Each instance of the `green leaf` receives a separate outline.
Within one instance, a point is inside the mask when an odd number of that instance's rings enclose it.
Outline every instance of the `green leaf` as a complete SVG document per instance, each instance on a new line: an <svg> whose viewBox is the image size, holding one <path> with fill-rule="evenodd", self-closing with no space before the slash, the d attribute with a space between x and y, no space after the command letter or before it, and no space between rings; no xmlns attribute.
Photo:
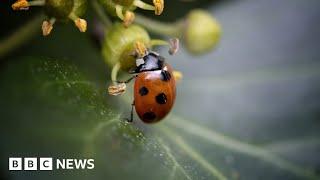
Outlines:
<svg viewBox="0 0 320 180"><path fill-rule="evenodd" d="M68 62L54 59L36 58L28 57L10 63L1 74L1 112L2 116L1 131L2 143L1 147L5 157L16 156L51 156L55 158L95 158L95 170L62 171L56 170L54 176L63 179L85 179L89 178L110 179L222 179L239 178L244 172L233 163L237 161L243 163L247 161L254 161L256 166L271 173L268 177L277 177L281 175L300 178L319 178L311 170L302 167L286 160L266 149L237 140L210 129L174 115L169 116L164 122L151 126L143 125L136 120L133 124L125 122L120 114L113 109L112 102L104 89L100 89L96 84L87 80L79 70ZM35 173L40 180L48 175L44 173L39 174ZM21 175L23 178L28 173L17 174L11 173L13 177ZM128 98L123 97L125 105Z"/></svg>
<svg viewBox="0 0 320 180"><path fill-rule="evenodd" d="M52 156L56 158L95 158L95 169L85 173L78 173L85 176L133 179L147 178L158 179L168 178L179 179L193 179L198 176L191 170L187 170L184 165L177 161L166 142L156 135L152 135L147 129L143 131L131 124L126 123L119 114L115 114L108 104L105 91L101 91L91 82L87 81L74 65L69 65L66 61L50 60L42 58L23 58L14 63L10 63L1 76L1 104L4 108L0 111L3 117L1 129L3 140L10 143L1 146L5 156ZM70 179L70 173L63 176Z"/></svg>

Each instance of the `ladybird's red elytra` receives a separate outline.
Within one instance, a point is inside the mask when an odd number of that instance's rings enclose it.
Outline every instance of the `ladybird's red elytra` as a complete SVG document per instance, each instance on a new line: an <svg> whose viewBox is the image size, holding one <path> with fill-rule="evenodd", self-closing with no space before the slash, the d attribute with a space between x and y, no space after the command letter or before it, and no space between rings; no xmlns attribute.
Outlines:
<svg viewBox="0 0 320 180"><path fill-rule="evenodd" d="M135 81L134 86L134 103L137 114L142 121L146 123L153 123L157 122L161 120L169 113L173 106L176 96L176 84L174 78L171 74L172 74L172 68L168 64L164 64L164 66L161 70L147 71L139 73ZM163 74L170 74L169 78L163 78ZM163 73L164 70L167 73Z"/></svg>
<svg viewBox="0 0 320 180"><path fill-rule="evenodd" d="M173 70L171 66L167 63L163 57L154 52L148 52L145 56L137 60L137 65L131 73L135 74L134 91L134 101L132 105L135 109L138 116L143 122L148 123L155 123L161 121L171 110L174 104L176 96L176 83L175 79L173 75ZM131 114L131 119L128 121L132 121L132 111Z"/></svg>

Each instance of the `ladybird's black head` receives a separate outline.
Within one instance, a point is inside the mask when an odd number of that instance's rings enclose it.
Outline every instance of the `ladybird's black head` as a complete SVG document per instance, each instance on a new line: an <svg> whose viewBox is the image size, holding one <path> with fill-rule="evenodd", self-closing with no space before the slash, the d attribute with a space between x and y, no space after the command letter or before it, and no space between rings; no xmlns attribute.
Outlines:
<svg viewBox="0 0 320 180"><path fill-rule="evenodd" d="M136 59L136 68L131 72L134 73L138 73L146 71L151 71L160 70L163 68L164 62L165 61L164 57L163 57L158 54L154 52L147 52L147 53L144 57Z"/></svg>

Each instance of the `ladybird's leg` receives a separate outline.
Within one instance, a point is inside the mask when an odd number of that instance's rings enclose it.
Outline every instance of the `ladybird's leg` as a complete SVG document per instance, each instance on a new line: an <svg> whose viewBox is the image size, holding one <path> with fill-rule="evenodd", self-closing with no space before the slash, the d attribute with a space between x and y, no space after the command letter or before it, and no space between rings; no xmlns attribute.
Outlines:
<svg viewBox="0 0 320 180"><path fill-rule="evenodd" d="M131 77L127 80L125 81L115 81L118 83L126 83L126 84L130 82L139 75L135 75Z"/></svg>
<svg viewBox="0 0 320 180"><path fill-rule="evenodd" d="M133 100L133 104L132 102L131 107L130 118L125 118L126 121L131 123L132 121L133 123L133 110L135 105Z"/></svg>
<svg viewBox="0 0 320 180"><path fill-rule="evenodd" d="M135 104L134 100L133 103L131 105L130 120L129 122L133 122L133 110L135 105L134 102Z"/></svg>
<svg viewBox="0 0 320 180"><path fill-rule="evenodd" d="M135 75L133 76L124 82L125 83L129 83L129 82L137 77L137 75Z"/></svg>

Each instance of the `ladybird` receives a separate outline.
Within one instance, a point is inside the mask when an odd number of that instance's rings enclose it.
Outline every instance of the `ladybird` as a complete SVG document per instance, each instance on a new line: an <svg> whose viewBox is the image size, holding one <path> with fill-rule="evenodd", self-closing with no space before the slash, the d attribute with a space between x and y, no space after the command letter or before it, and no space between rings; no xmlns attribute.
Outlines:
<svg viewBox="0 0 320 180"><path fill-rule="evenodd" d="M175 79L173 75L173 69L169 64L165 62L165 58L159 55L157 52L147 51L146 55L141 58L136 58L136 67L129 72L132 74L137 74L125 82L129 82L133 79L135 79L134 86L134 100L132 104L131 115L130 119L128 121L132 122L133 118L133 108L135 107L136 112L140 119L145 123L155 123L161 121L171 110L174 104L176 96L176 83Z"/></svg>

